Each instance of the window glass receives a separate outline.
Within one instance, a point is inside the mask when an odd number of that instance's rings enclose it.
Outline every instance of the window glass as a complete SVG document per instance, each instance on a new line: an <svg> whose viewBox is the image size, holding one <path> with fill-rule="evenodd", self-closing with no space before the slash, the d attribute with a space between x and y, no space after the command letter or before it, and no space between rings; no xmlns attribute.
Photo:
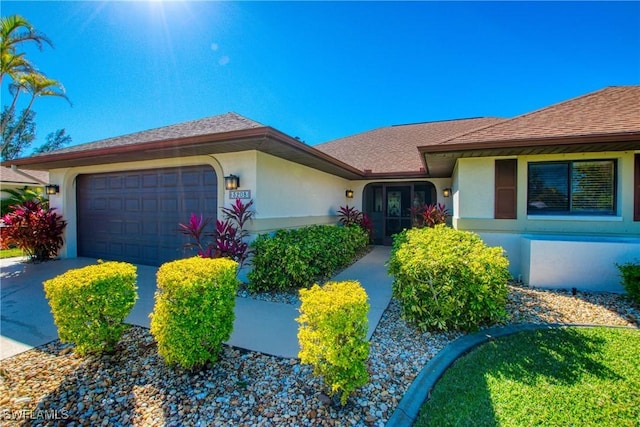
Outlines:
<svg viewBox="0 0 640 427"><path fill-rule="evenodd" d="M597 160L595 161L579 161L530 163L528 171L528 182L527 205L529 214L615 214L615 160Z"/></svg>
<svg viewBox="0 0 640 427"><path fill-rule="evenodd" d="M535 163L529 165L528 194L528 209L529 213L555 212L565 212L569 210L569 188L568 184L569 170L567 163Z"/></svg>
<svg viewBox="0 0 640 427"><path fill-rule="evenodd" d="M609 213L614 210L614 166L612 161L586 161L582 162L573 162L572 167L572 210L576 212L598 212Z"/></svg>

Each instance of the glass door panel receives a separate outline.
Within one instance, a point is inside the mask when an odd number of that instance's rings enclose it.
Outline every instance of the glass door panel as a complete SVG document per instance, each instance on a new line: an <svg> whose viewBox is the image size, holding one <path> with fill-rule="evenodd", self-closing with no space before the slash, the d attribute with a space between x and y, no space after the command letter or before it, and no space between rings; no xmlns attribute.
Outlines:
<svg viewBox="0 0 640 427"><path fill-rule="evenodd" d="M405 228L411 228L411 222L410 210L411 202L411 186L405 185L403 186L387 186L385 189L385 201L386 199L385 208L385 243L390 244L392 240L392 236L400 232Z"/></svg>

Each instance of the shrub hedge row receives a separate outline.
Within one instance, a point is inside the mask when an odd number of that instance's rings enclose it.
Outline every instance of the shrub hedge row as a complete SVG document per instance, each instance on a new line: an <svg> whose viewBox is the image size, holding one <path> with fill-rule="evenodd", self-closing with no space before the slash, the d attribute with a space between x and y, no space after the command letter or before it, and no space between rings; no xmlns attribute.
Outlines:
<svg viewBox="0 0 640 427"><path fill-rule="evenodd" d="M339 226L317 225L293 230L278 230L273 235L265 234L258 236L252 244L254 255L252 262L253 269L248 275L250 291L255 292L308 287L317 280L328 277L338 269L351 263L355 257L367 247L369 239L367 232L358 226Z"/></svg>

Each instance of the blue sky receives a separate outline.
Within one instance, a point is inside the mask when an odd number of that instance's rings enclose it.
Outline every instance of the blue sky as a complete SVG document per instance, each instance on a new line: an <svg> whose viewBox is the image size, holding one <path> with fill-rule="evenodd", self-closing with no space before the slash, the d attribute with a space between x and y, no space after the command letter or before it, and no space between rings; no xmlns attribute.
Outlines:
<svg viewBox="0 0 640 427"><path fill-rule="evenodd" d="M77 144L233 111L298 138L312 145L387 125L482 116L512 117L612 85L640 84L640 2L261 2L159 1L115 2L99 1L55 2L2 0L2 16L20 13L54 41L55 49L26 49L27 54L40 70L63 83L74 107L57 98L36 100L38 135L35 145L42 143L48 133L64 127ZM10 103L7 88L2 87L2 105Z"/></svg>

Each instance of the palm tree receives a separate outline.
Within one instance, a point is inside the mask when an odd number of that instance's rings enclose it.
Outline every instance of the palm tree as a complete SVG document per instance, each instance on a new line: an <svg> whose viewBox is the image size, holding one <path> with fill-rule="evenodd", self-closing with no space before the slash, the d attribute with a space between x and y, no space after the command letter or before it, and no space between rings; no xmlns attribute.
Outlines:
<svg viewBox="0 0 640 427"><path fill-rule="evenodd" d="M21 43L28 42L35 42L41 50L45 43L53 47L51 40L43 33L37 30L23 17L19 15L13 15L0 18L0 56L1 60L0 69L0 85L5 74L9 75L12 79L19 74L33 71L34 67L24 57L24 53L17 53L16 49Z"/></svg>
<svg viewBox="0 0 640 427"><path fill-rule="evenodd" d="M0 18L0 85L5 74L11 78L12 82L9 86L9 90L13 97L12 102L0 123L0 134L4 135L8 124L8 118L13 116L19 96L23 92L31 93L31 99L13 129L2 142L2 148L0 152L4 152L22 123L27 116L36 98L44 96L54 96L61 97L69 101L66 95L65 90L61 83L54 79L49 78L37 70L26 58L24 52L17 52L17 47L26 42L34 42L41 50L45 44L53 47L52 41L43 33L37 30L23 17L18 14Z"/></svg>
<svg viewBox="0 0 640 427"><path fill-rule="evenodd" d="M31 98L27 106L23 111L22 115L11 133L4 139L0 152L3 152L12 139L15 133L31 108L36 98L44 96L54 96L63 98L72 104L66 95L64 87L59 81L50 78L39 72L35 71L34 72L22 74L15 77L16 79L10 86L10 90L14 98L11 107L9 107L9 112L14 112L16 102L21 92L25 91L31 94ZM2 127L0 130L4 132L4 127L7 123L2 123ZM5 117L10 117L8 113Z"/></svg>

